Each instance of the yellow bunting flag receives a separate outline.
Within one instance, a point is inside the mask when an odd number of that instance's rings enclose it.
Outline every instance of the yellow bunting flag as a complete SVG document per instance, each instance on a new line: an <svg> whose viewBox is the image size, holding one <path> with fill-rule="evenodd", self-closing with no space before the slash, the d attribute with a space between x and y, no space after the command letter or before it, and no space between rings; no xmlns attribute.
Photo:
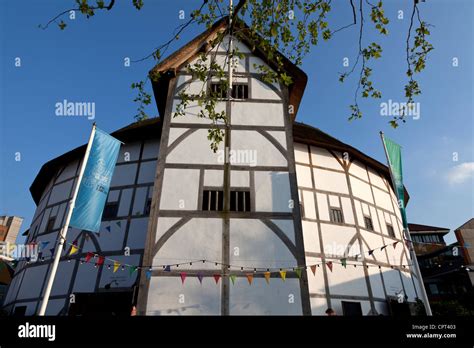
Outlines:
<svg viewBox="0 0 474 348"><path fill-rule="evenodd" d="M253 274L246 274L246 275L249 285L251 285L253 280Z"/></svg>
<svg viewBox="0 0 474 348"><path fill-rule="evenodd" d="M120 263L116 261L114 261L114 265L113 272L115 273L118 269L120 267Z"/></svg>
<svg viewBox="0 0 474 348"><path fill-rule="evenodd" d="M270 280L271 273L267 271L267 272L264 273L265 281L266 279L267 284L269 284L269 280Z"/></svg>
<svg viewBox="0 0 474 348"><path fill-rule="evenodd" d="M76 245L72 245L70 251L69 255L72 255L78 252L79 249L78 248Z"/></svg>
<svg viewBox="0 0 474 348"><path fill-rule="evenodd" d="M286 271L283 271L283 270L279 272L282 280L285 281L286 277Z"/></svg>

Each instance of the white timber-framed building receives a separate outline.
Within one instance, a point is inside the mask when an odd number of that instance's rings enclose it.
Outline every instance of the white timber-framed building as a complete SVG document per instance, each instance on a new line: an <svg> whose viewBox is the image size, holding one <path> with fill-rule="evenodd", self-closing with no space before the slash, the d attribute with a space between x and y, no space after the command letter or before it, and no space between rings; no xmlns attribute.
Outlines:
<svg viewBox="0 0 474 348"><path fill-rule="evenodd" d="M135 304L139 315L324 315L329 307L339 315L387 315L397 313L396 304L402 297L405 307L412 310L420 292L418 281L412 271L409 253L403 239L401 218L387 166L316 128L295 121L307 79L306 74L283 57L285 70L293 79L291 86L262 82L255 64L275 68L258 47L254 49L242 29L234 43L244 58L237 60L234 72L236 93L228 109L224 100L217 103L217 110L226 110L229 121L230 153L235 155L227 165L223 160L224 142L216 154L211 151L207 137L209 119L197 117L198 103L189 105L184 116L174 117L180 90L198 91L203 85L185 70L203 52L214 53L210 44L228 23L223 19L156 66L151 72L159 72L161 77L152 84L160 117L132 124L113 133L115 137L124 142L114 174L99 234L73 229L68 232L68 242L77 241L80 252L71 256L63 255L46 314L80 314L100 312L101 303L115 302L119 306L103 309L124 315ZM29 242L49 242L39 262L20 262L4 302L6 309L12 313L31 315L37 314L51 261L49 249L54 247L64 218L64 212L72 193L85 145L44 164L30 189L37 206L28 238ZM114 271L106 264L96 267L81 262L89 251L125 263L144 267L138 272ZM216 57L224 62L227 39L223 39ZM284 282L278 271L289 268ZM262 270L271 270L269 285ZM213 277L216 273L222 276L216 284ZM253 279L250 285L246 276L251 272ZM299 276L293 268L304 268ZM169 270L154 266L168 264ZM314 273L309 265L319 265ZM184 271L188 275L183 284L182 276ZM152 265L150 277L144 275ZM326 265L332 261L332 270Z"/></svg>

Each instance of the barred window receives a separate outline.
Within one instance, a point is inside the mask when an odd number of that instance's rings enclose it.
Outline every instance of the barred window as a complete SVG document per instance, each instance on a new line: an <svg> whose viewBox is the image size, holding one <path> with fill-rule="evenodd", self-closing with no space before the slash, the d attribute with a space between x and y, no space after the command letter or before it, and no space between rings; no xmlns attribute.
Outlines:
<svg viewBox="0 0 474 348"><path fill-rule="evenodd" d="M224 192L221 190L203 190L202 209L204 211L223 211L224 205ZM251 211L250 202L250 191L236 191L234 190L230 192L230 211L234 211L245 212Z"/></svg>
<svg viewBox="0 0 474 348"><path fill-rule="evenodd" d="M338 208L331 208L330 211L330 221L336 223L342 223L344 222L343 217L342 210Z"/></svg>
<svg viewBox="0 0 474 348"><path fill-rule="evenodd" d="M365 216L364 219L366 229L372 231L374 230L374 228L372 220L370 217Z"/></svg>
<svg viewBox="0 0 474 348"><path fill-rule="evenodd" d="M235 99L239 99L241 100L248 99L248 84L233 84L232 93L232 98ZM225 84L223 84L216 82L218 83L211 83L210 90L211 94L216 96L219 98L223 99L227 98L227 90Z"/></svg>
<svg viewBox="0 0 474 348"><path fill-rule="evenodd" d="M230 204L230 211L233 211L246 212L250 211L250 192L248 191L231 191Z"/></svg>
<svg viewBox="0 0 474 348"><path fill-rule="evenodd" d="M388 235L393 238L395 238L395 235L394 230L392 225L388 224L385 226L387 227Z"/></svg>
<svg viewBox="0 0 474 348"><path fill-rule="evenodd" d="M118 214L119 202L107 202L104 208L102 219L112 219L116 217L117 217Z"/></svg>

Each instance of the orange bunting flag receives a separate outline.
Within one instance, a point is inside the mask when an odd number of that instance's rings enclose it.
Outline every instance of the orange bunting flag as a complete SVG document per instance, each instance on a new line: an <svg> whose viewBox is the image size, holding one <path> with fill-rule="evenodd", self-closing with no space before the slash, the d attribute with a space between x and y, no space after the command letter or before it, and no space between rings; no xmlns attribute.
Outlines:
<svg viewBox="0 0 474 348"><path fill-rule="evenodd" d="M281 278L284 282L286 278L286 271L280 271L279 273L281 277Z"/></svg>
<svg viewBox="0 0 474 348"><path fill-rule="evenodd" d="M270 276L271 278L271 273L268 271L264 273L265 281L266 279L267 284L269 284Z"/></svg>
<svg viewBox="0 0 474 348"><path fill-rule="evenodd" d="M332 261L330 261L326 263L327 266L330 270L332 272L333 265Z"/></svg>
<svg viewBox="0 0 474 348"><path fill-rule="evenodd" d="M219 274L214 274L213 276L216 283L217 285L219 281L219 280L221 277L221 275Z"/></svg>
<svg viewBox="0 0 474 348"><path fill-rule="evenodd" d="M246 274L246 275L249 285L251 285L253 280L253 274Z"/></svg>
<svg viewBox="0 0 474 348"><path fill-rule="evenodd" d="M120 263L116 261L114 261L113 270L114 273L119 269L120 265Z"/></svg>
<svg viewBox="0 0 474 348"><path fill-rule="evenodd" d="M313 274L314 276L316 272L317 265L311 265L310 267Z"/></svg>

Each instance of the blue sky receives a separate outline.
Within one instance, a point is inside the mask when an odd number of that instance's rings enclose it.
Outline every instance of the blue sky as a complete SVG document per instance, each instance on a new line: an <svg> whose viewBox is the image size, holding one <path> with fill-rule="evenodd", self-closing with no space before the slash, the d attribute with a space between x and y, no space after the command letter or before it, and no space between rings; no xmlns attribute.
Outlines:
<svg viewBox="0 0 474 348"><path fill-rule="evenodd" d="M28 227L36 207L28 190L41 166L49 160L87 141L92 121L84 117L55 117L55 104L64 100L96 103L96 123L106 131L112 131L131 123L136 110L131 83L143 79L155 62L149 60L124 68L124 58L138 59L146 55L169 38L174 28L183 22L178 16L181 9L188 15L201 1L181 0L146 0L141 12L134 9L128 0L118 1L111 12L97 14L88 21L79 15L73 20L65 18L68 27L64 32L53 26L44 31L38 28L59 12L74 5L74 1L14 1L0 0L0 206L0 214L17 215L25 218L22 230ZM430 0L419 5L422 18L432 24L430 41L436 49L428 57L427 68L417 77L423 93L415 100L420 102L421 119L409 121L394 131L388 124L389 117L380 116L380 103L390 100L404 102L403 87L406 81L405 43L409 20L411 1L384 0L386 15L390 20L388 37L382 37L372 30L370 22L365 23L364 45L376 40L383 47L382 59L372 63L374 84L382 93L382 100L364 100L360 102L364 115L363 119L351 122L347 121L355 87L355 76L342 85L338 80L338 72L344 72L343 59L347 56L352 64L355 57L358 31L353 28L336 34L330 42L323 42L307 56L302 67L310 78L296 120L315 126L384 163L385 159L379 136L380 129L403 146L405 182L411 197L408 207L408 219L413 222L455 229L474 215L473 41L473 26L474 2L467 0ZM347 1L333 1L333 11L329 19L330 27L336 28L352 21L352 14ZM180 41L170 46L169 54L205 29L193 25L182 35ZM148 110L150 114L158 114L154 103ZM404 19L397 19L399 9L404 11ZM21 67L14 67L17 56L21 59ZM15 161L15 152L21 152L21 161ZM456 56L459 64L456 68L451 63ZM458 160L453 162L453 153L457 153ZM451 233L448 242L455 241Z"/></svg>

